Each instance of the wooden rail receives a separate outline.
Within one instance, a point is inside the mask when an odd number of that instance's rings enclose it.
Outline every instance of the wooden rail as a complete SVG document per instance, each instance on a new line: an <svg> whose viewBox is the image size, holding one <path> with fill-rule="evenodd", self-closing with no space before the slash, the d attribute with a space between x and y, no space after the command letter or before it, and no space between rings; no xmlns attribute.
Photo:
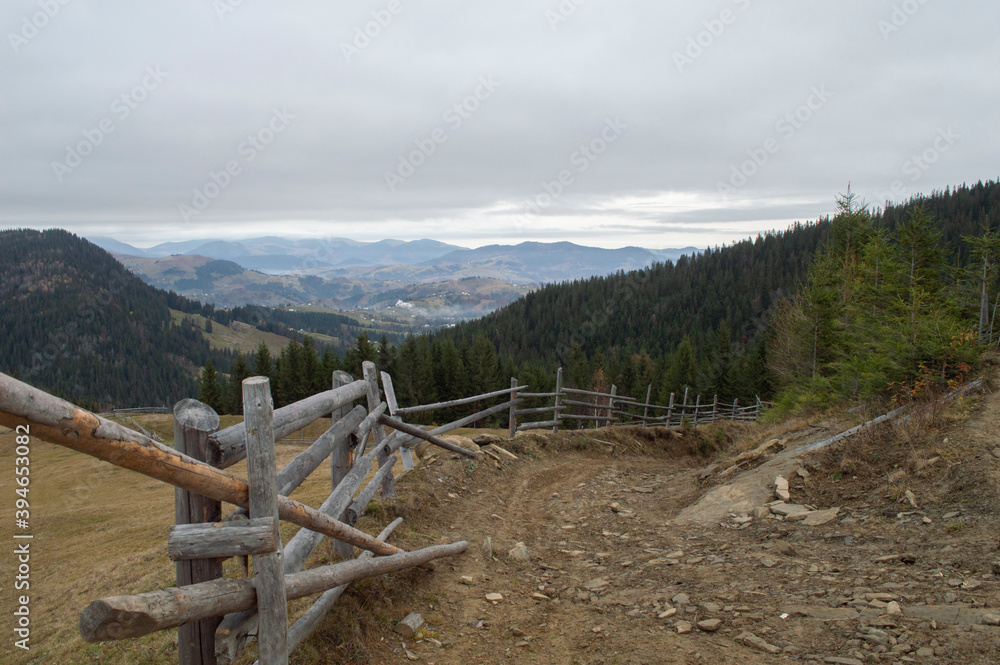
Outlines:
<svg viewBox="0 0 1000 665"><path fill-rule="evenodd" d="M95 601L81 612L80 633L89 641L120 639L178 626L178 657L182 665L232 664L252 635L257 638L259 664L286 665L292 650L306 638L350 581L416 566L429 566L431 560L464 552L465 541L407 552L384 542L398 522L375 538L353 527L379 489L384 493L407 434L384 435L383 421L398 424L384 414L388 405L380 400L373 364L365 363L366 380L342 383L336 388L274 412L267 378L253 377L243 382L244 421L241 435L233 428L217 431L219 419L212 409L194 400L183 400L175 409L175 449L0 373L0 423L7 426L29 425L33 435L177 486L176 521L166 549L177 567L177 588ZM275 467L275 440L336 409L333 426L279 472ZM333 492L319 510L286 497L328 457L332 457ZM307 571L301 569L324 535L375 554ZM233 556L254 556L253 580L223 578L221 560ZM304 621L288 628L287 600L322 593ZM244 480L197 458L213 459L219 467L241 456L247 457L249 480ZM284 547L279 536L279 519L305 526ZM221 521L220 505L224 501L246 508ZM360 487L375 461L380 468L364 489ZM376 444L362 456L369 431ZM349 407L358 397L368 400L368 407ZM417 429L415 435L442 444L434 436Z"/></svg>

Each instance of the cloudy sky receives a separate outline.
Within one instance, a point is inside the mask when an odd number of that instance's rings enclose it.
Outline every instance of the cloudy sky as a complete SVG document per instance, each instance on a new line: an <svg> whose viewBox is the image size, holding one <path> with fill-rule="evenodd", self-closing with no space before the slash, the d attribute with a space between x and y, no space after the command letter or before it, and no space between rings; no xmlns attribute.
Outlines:
<svg viewBox="0 0 1000 665"><path fill-rule="evenodd" d="M371 0L349 2L221 0L146 2L62 0L6 0L0 13L5 42L0 49L0 227L62 227L86 235L106 235L141 246L186 238L267 235L413 239L429 237L464 245L558 239L600 246L676 247L718 244L829 213L848 183L871 203L1000 176L1000 39L1000 4L993 0L711 0L506 0L502 2Z"/></svg>

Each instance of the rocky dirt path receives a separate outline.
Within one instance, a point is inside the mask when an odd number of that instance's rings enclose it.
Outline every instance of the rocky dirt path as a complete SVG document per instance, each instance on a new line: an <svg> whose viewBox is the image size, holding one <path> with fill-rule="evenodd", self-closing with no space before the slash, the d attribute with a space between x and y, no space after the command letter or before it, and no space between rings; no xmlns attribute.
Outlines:
<svg viewBox="0 0 1000 665"><path fill-rule="evenodd" d="M1000 409L1000 397L986 394L968 419L947 425L942 444L919 448L896 440L890 447L880 432L800 460L782 461L793 502L817 508L840 508L834 519L816 527L764 511L737 510L718 519L678 520L678 515L711 490L702 481L705 459L647 454L612 455L601 450L534 453L529 441L517 461L488 461L475 470L447 454L417 471L415 480L432 499L421 511L416 530L442 535L440 541L466 538L471 544L469 553L441 564L437 572L411 574L408 598L395 600L395 622L413 610L428 620L421 639L405 639L386 630L377 648L385 662L472 663L741 663L803 662L812 663L1000 662L1000 554L998 550L1000 463L995 432L983 435L989 415ZM529 559L518 560L507 553L523 542ZM492 554L481 551L485 539L492 540Z"/></svg>

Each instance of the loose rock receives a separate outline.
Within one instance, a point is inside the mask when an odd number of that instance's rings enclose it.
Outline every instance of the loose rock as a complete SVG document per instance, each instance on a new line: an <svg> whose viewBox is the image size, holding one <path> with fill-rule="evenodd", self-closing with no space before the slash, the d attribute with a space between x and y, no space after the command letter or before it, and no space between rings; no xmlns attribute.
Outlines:
<svg viewBox="0 0 1000 665"><path fill-rule="evenodd" d="M684 621L680 621L675 626L677 630L678 634L686 634L691 633L693 628L691 623Z"/></svg>
<svg viewBox="0 0 1000 665"><path fill-rule="evenodd" d="M513 549L508 550L508 557L513 560L517 561L526 562L530 560L529 550L523 542L518 542Z"/></svg>
<svg viewBox="0 0 1000 665"><path fill-rule="evenodd" d="M699 621L697 625L700 630L707 632L713 632L717 631L720 627L723 622L719 619L709 619L707 620Z"/></svg>
<svg viewBox="0 0 1000 665"><path fill-rule="evenodd" d="M744 632L737 636L736 641L742 643L747 646L758 650L764 652L772 654L777 654L781 652L780 648L767 642L761 638L752 633Z"/></svg>
<svg viewBox="0 0 1000 665"><path fill-rule="evenodd" d="M803 526L822 526L836 519L839 513L840 508L838 507L827 510L814 511L806 515L802 521Z"/></svg>
<svg viewBox="0 0 1000 665"><path fill-rule="evenodd" d="M775 478L775 496L779 499L786 502L790 500L789 485L788 481L780 475Z"/></svg>

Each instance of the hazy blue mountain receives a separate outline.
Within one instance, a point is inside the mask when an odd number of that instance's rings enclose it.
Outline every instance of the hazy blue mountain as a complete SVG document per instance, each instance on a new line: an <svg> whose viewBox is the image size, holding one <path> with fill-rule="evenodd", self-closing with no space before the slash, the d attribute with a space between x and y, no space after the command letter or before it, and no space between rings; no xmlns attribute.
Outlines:
<svg viewBox="0 0 1000 665"><path fill-rule="evenodd" d="M533 242L524 242L517 245L491 245L469 250L456 250L436 259L426 261L422 265L446 270L454 267L466 274L480 270L488 271L486 275L514 281L526 281L546 283L557 282L638 269L665 260L651 251L638 247L607 249L583 246L568 242L545 243ZM686 250L672 250L682 253Z"/></svg>
<svg viewBox="0 0 1000 665"><path fill-rule="evenodd" d="M87 240L108 252L143 257L149 256L146 251L116 240L112 238L103 236L91 236L86 238Z"/></svg>

